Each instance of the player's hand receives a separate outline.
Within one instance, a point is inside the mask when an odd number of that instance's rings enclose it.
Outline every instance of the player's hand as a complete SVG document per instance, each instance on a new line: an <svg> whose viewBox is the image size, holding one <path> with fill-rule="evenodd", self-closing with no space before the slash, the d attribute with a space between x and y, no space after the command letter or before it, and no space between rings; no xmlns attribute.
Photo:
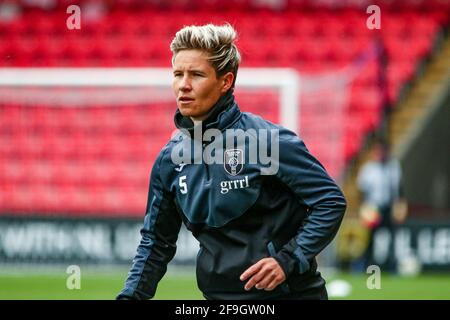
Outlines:
<svg viewBox="0 0 450 320"><path fill-rule="evenodd" d="M277 261L273 258L264 258L259 261L250 267L240 275L240 281L250 280L245 284L245 290L250 290L254 286L258 289L263 289L267 291L270 291L274 289L280 284L286 280L286 276L283 270Z"/></svg>

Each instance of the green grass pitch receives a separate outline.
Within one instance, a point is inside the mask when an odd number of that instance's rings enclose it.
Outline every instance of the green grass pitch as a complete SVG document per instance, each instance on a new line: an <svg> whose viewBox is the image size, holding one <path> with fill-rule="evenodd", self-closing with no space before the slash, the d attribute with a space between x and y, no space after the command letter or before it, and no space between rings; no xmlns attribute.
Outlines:
<svg viewBox="0 0 450 320"><path fill-rule="evenodd" d="M8 272L2 271L0 275L0 300L31 299L41 299L46 300L51 299L70 300L75 299L79 300L90 299L100 300L107 299L113 299L122 287L127 274L127 270L104 271L96 270L89 270L84 272L82 267L81 278L81 289L68 290L66 286L66 282L69 275L65 273L65 269L48 271L21 270ZM329 284L336 279L345 280L351 287L351 291L347 296L340 299L450 299L450 274L425 274L415 277L405 277L382 275L381 280L381 288L369 290L365 284L369 275L363 274L349 274L340 273L324 276ZM194 300L203 298L197 287L194 272L172 272L167 273L159 285L155 299L163 300L167 299L176 300L183 299ZM338 299L333 296L329 299Z"/></svg>

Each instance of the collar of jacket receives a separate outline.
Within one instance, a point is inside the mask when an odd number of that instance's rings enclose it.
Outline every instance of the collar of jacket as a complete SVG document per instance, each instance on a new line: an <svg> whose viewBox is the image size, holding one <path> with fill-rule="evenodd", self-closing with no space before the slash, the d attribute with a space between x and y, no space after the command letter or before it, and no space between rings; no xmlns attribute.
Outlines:
<svg viewBox="0 0 450 320"><path fill-rule="evenodd" d="M237 119L241 113L236 103L235 102L232 90L229 90L226 94L221 97L211 109L206 119L202 123L202 131L203 133L208 129L214 128L219 130L223 130L230 126ZM192 138L194 137L194 124L190 117L184 117L177 108L174 118L175 125L179 129L187 130Z"/></svg>

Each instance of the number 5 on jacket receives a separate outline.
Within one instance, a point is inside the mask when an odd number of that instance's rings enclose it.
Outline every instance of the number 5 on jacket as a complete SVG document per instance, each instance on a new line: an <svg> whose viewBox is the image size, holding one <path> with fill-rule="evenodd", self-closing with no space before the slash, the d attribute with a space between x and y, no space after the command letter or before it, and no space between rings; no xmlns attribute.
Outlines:
<svg viewBox="0 0 450 320"><path fill-rule="evenodd" d="M185 179L186 181L186 175L179 177L179 182L180 192L183 194L187 194L187 185Z"/></svg>

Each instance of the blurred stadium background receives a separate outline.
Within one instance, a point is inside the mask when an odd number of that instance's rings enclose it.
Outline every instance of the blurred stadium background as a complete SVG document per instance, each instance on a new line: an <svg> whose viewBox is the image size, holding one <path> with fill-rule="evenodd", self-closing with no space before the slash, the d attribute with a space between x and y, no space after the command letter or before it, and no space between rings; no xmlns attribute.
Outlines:
<svg viewBox="0 0 450 320"><path fill-rule="evenodd" d="M350 205L337 239L319 257L321 270L328 281L331 298L371 299L450 299L450 44L449 33L450 0L375 1L251 0L149 0L87 1L23 0L19 1L0 1L0 299L112 299L122 287L139 239L139 231L145 210L149 176L153 161L174 130L173 117L176 106L170 90L170 40L183 25L230 22L237 29L243 58L236 95L241 108L296 130L311 150L343 188ZM383 275L381 290L369 290L366 285L368 274L357 263L367 245L368 232L357 216L361 201L356 185L357 170L368 160L376 136L385 136L403 169L404 193L410 210L406 222L394 230L387 230L373 248L380 268L391 256L399 263L397 272ZM193 267L197 249L197 242L183 229L179 238L177 252L155 298L162 299L201 299L196 285ZM381 30L368 30L366 8L374 3L381 8ZM82 274L80 291L66 288L68 265L80 266ZM69 30L66 23L72 13L65 10L74 3L81 8L81 28Z"/></svg>

